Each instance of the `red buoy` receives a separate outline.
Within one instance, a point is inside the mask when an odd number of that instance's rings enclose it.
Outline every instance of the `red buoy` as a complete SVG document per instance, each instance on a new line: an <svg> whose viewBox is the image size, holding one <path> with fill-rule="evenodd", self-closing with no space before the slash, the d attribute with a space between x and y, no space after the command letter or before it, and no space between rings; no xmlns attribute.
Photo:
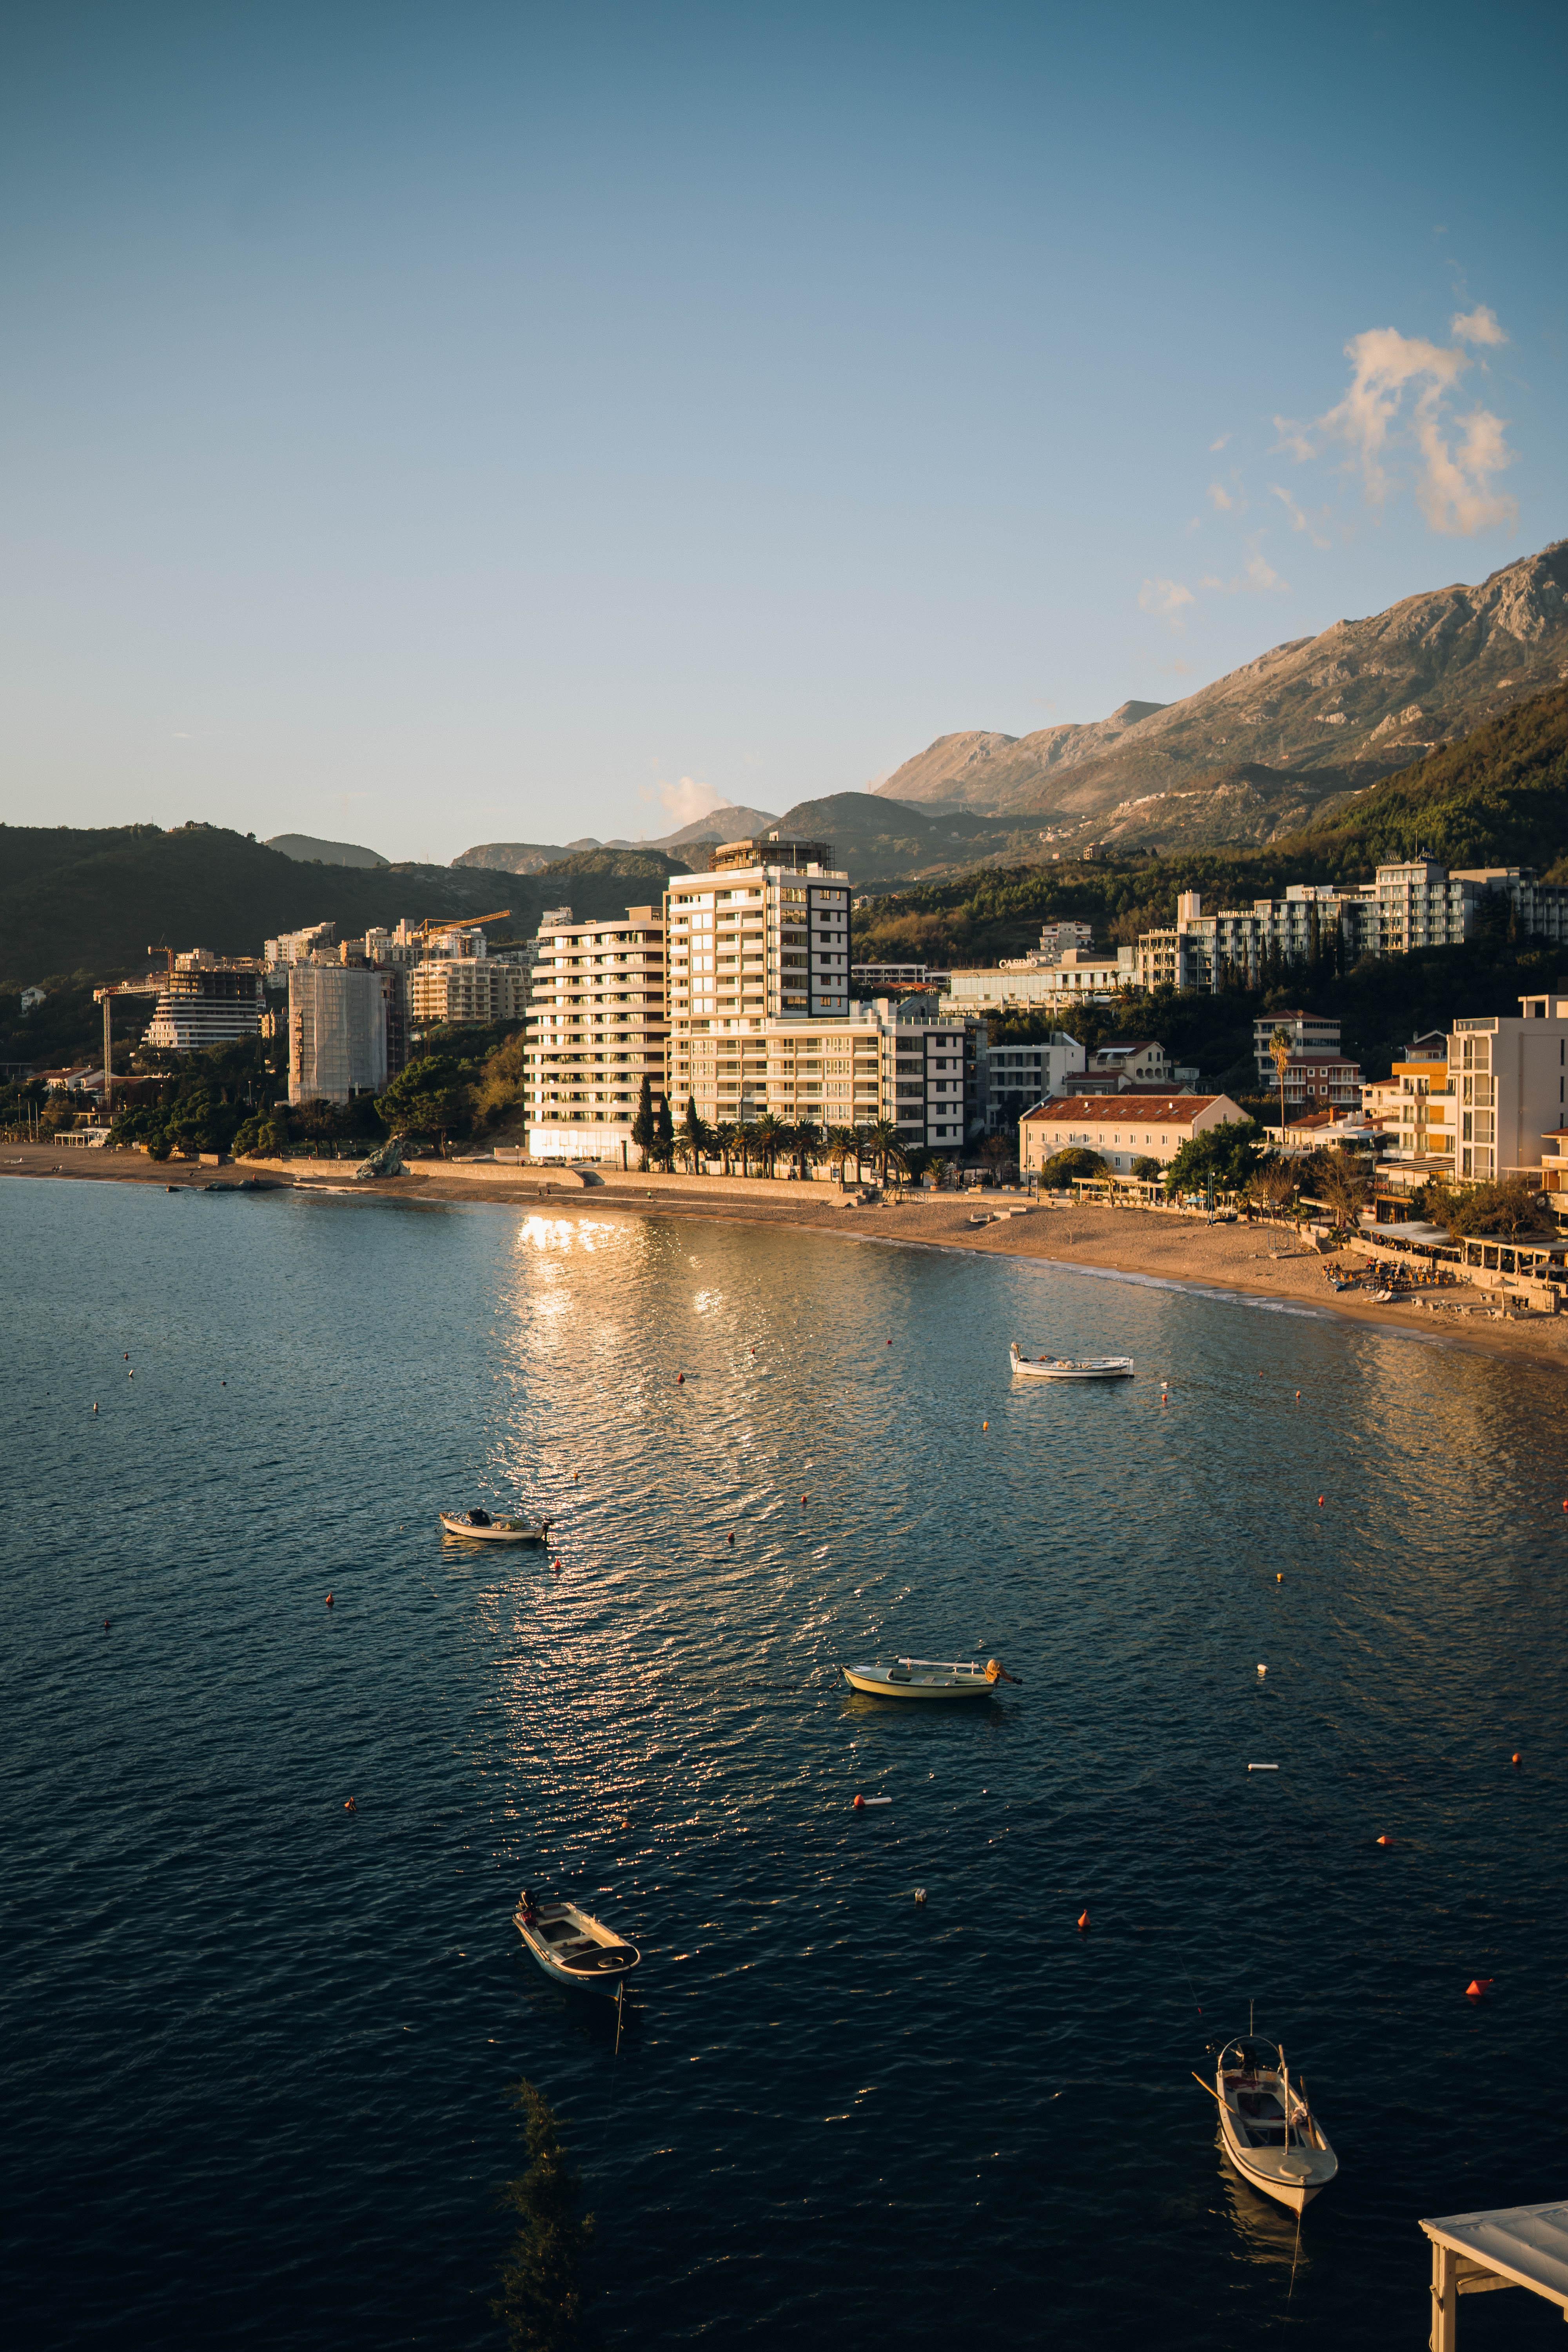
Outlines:
<svg viewBox="0 0 1568 2352"><path fill-rule="evenodd" d="M1473 1979L1466 1989L1468 1997L1480 1997L1491 1989L1494 1982L1491 1979Z"/></svg>
<svg viewBox="0 0 1568 2352"><path fill-rule="evenodd" d="M353 1812L357 1812L357 1806L354 1799L352 1797L344 1802L344 1810Z"/></svg>
<svg viewBox="0 0 1568 2352"><path fill-rule="evenodd" d="M1521 1769L1522 1760L1521 1752L1515 1751L1510 1758L1510 1761L1514 1769Z"/></svg>
<svg viewBox="0 0 1568 2352"><path fill-rule="evenodd" d="M1318 1503L1320 1507L1324 1507L1325 1498L1321 1494L1318 1498Z"/></svg>
<svg viewBox="0 0 1568 2352"><path fill-rule="evenodd" d="M865 1801L863 1795L858 1793L853 1800L852 1810L865 1810Z"/></svg>
<svg viewBox="0 0 1568 2352"><path fill-rule="evenodd" d="M330 1609L334 1606L334 1601L332 1593L329 1592L325 1599L325 1606Z"/></svg>
<svg viewBox="0 0 1568 2352"><path fill-rule="evenodd" d="M1077 1920L1077 1926L1079 1932L1086 1932L1090 1925L1089 1913L1086 1910Z"/></svg>
<svg viewBox="0 0 1568 2352"><path fill-rule="evenodd" d="M684 1372L678 1374L677 1381L677 1385L684 1384Z"/></svg>
<svg viewBox="0 0 1568 2352"><path fill-rule="evenodd" d="M1376 1843L1380 1847L1391 1847L1394 1842L1388 1834L1384 1833L1378 1836Z"/></svg>
<svg viewBox="0 0 1568 2352"><path fill-rule="evenodd" d="M809 1496L804 1494L801 1497L801 1502L802 1506L808 1505Z"/></svg>
<svg viewBox="0 0 1568 2352"><path fill-rule="evenodd" d="M893 1343L890 1338L887 1340L886 1344L890 1347ZM1568 1508L1568 1506L1564 1507Z"/></svg>
<svg viewBox="0 0 1568 2352"><path fill-rule="evenodd" d="M733 1532L730 1532L727 1539L730 1546L733 1546L735 1539Z"/></svg>

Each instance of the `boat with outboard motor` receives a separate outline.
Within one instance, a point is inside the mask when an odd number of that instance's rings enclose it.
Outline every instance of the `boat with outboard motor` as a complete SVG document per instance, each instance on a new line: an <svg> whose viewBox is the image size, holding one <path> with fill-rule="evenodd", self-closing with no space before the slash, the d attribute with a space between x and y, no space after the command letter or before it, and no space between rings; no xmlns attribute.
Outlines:
<svg viewBox="0 0 1568 2352"><path fill-rule="evenodd" d="M889 1663L839 1667L849 1688L865 1696L910 1699L985 1698L1003 1682L1018 1683L994 1658L983 1664L976 1662L942 1662L900 1657Z"/></svg>
<svg viewBox="0 0 1568 2352"><path fill-rule="evenodd" d="M1058 1381L1117 1380L1134 1376L1134 1360L1126 1357L1079 1360L1043 1357L1034 1360L1022 1353L1015 1340L1010 1349L1011 1368L1016 1377Z"/></svg>
<svg viewBox="0 0 1568 2352"><path fill-rule="evenodd" d="M1216 2063L1214 2095L1218 2104L1223 2144L1235 2169L1253 2187L1298 2214L1338 2175L1338 2159L1306 2098L1304 2084L1292 2079L1283 2052L1275 2044L1249 2032L1224 2044Z"/></svg>
<svg viewBox="0 0 1568 2352"><path fill-rule="evenodd" d="M563 1900L535 1901L530 1889L522 1889L513 1921L529 1952L547 1976L562 1985L602 1990L615 1996L641 1958L638 1949L574 1904Z"/></svg>
<svg viewBox="0 0 1568 2352"><path fill-rule="evenodd" d="M511 1517L496 1517L477 1507L467 1514L438 1513L439 1522L447 1534L474 1541L510 1544L546 1541L551 1522L546 1519L536 1523Z"/></svg>

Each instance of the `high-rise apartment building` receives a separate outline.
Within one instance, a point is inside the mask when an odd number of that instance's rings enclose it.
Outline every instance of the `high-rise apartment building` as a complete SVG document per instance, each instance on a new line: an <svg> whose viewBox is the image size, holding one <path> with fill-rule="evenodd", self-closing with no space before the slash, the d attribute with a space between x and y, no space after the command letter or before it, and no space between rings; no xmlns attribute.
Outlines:
<svg viewBox="0 0 1568 2352"><path fill-rule="evenodd" d="M479 953L427 960L416 966L408 977L411 1018L420 1026L490 1025L524 1017L528 1009L529 974L521 966Z"/></svg>
<svg viewBox="0 0 1568 2352"><path fill-rule="evenodd" d="M664 922L652 907L639 907L613 920L574 921L570 907L552 910L543 918L537 940L527 1024L526 1106L530 1154L536 1159L598 1160L617 1156L629 1143L645 1076L656 1105L663 1097L666 1081L666 968Z"/></svg>
<svg viewBox="0 0 1568 2352"><path fill-rule="evenodd" d="M767 1107L769 1059L764 1024L847 1020L850 1013L848 875L832 866L830 845L763 840L719 847L708 874L672 877L664 901L668 940L668 1090L678 1122L690 1098L707 1122L752 1120Z"/></svg>

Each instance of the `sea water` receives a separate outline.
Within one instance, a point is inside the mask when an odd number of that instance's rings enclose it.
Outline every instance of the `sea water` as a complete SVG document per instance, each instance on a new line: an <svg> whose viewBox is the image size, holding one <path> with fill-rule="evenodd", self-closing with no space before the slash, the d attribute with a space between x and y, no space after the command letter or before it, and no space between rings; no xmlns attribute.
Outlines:
<svg viewBox="0 0 1568 2352"><path fill-rule="evenodd" d="M1565 2177L1563 1853L1568 1423L1560 1375L1298 1312L1007 1261L698 1222L10 1181L0 1187L5 1265L4 2145L7 2337L19 2346L478 2347L500 2340L488 2305L510 2224L495 2194L524 2159L506 2086L525 2075L553 2103L594 2210L600 2318L608 2343L849 2344L889 2327L911 2348L978 2339L1073 2346L1423 2345L1428 2256L1417 2217L1552 2197ZM1341 2157L1341 2178L1297 2225L1228 2173L1195 2067L1256 2006L1257 2029L1281 2040ZM521 1884L579 1898L643 1951L618 2049L611 2005L547 1983L510 1924ZM904 1707L849 1695L837 1664L900 1653L1001 1659L1023 1682L980 1706ZM436 1513L475 1504L552 1515L548 1549L484 1550L442 1539ZM1011 1383L1012 1339L1028 1352L1131 1353L1137 1379L1103 1389ZM1557 2342L1555 2311L1513 2294L1466 2304L1469 2347Z"/></svg>

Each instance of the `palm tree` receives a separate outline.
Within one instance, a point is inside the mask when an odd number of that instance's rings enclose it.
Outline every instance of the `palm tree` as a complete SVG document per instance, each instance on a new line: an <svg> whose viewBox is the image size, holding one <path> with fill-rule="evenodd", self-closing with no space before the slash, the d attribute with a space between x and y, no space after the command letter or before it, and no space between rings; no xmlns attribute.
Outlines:
<svg viewBox="0 0 1568 2352"><path fill-rule="evenodd" d="M698 1112L693 1097L689 1097L679 1132L679 1140L681 1152L689 1159L692 1174L700 1173L700 1160L712 1145L711 1132Z"/></svg>
<svg viewBox="0 0 1568 2352"><path fill-rule="evenodd" d="M863 1178L863 1163L868 1157L875 1161L876 1146L874 1140L875 1128L868 1122L857 1123L853 1132L858 1182Z"/></svg>
<svg viewBox="0 0 1568 2352"><path fill-rule="evenodd" d="M737 1128L736 1147L740 1152L742 1166L741 1171L743 1178L750 1174L750 1160L756 1150L756 1130L753 1123L744 1121Z"/></svg>
<svg viewBox="0 0 1568 2352"><path fill-rule="evenodd" d="M731 1172L731 1160L739 1142L739 1130L733 1122L721 1121L714 1131L714 1144L721 1156L723 1175L728 1178Z"/></svg>
<svg viewBox="0 0 1568 2352"><path fill-rule="evenodd" d="M1271 1034L1268 1049L1278 1075L1281 1115L1279 1146L1282 1154L1285 1148L1286 1111L1285 1103L1285 1080L1292 1052L1292 1041L1285 1028L1279 1024Z"/></svg>
<svg viewBox="0 0 1568 2352"><path fill-rule="evenodd" d="M793 1147L801 1181L806 1181L812 1169L823 1153L825 1142L823 1132L812 1120L806 1119L796 1124L794 1129Z"/></svg>
<svg viewBox="0 0 1568 2352"><path fill-rule="evenodd" d="M854 1130L845 1126L835 1126L828 1129L825 1139L826 1155L830 1164L836 1168L841 1187L844 1182L844 1171L847 1161L856 1151L856 1138Z"/></svg>
<svg viewBox="0 0 1568 2352"><path fill-rule="evenodd" d="M901 1141L897 1126L892 1120L883 1118L859 1131L864 1135L865 1146L872 1157L884 1189L887 1182L889 1160L895 1156L901 1156Z"/></svg>
<svg viewBox="0 0 1568 2352"><path fill-rule="evenodd" d="M753 1145L761 1158L766 1176L772 1177L777 1155L785 1148L789 1130L771 1111L763 1111L754 1122L752 1132Z"/></svg>

